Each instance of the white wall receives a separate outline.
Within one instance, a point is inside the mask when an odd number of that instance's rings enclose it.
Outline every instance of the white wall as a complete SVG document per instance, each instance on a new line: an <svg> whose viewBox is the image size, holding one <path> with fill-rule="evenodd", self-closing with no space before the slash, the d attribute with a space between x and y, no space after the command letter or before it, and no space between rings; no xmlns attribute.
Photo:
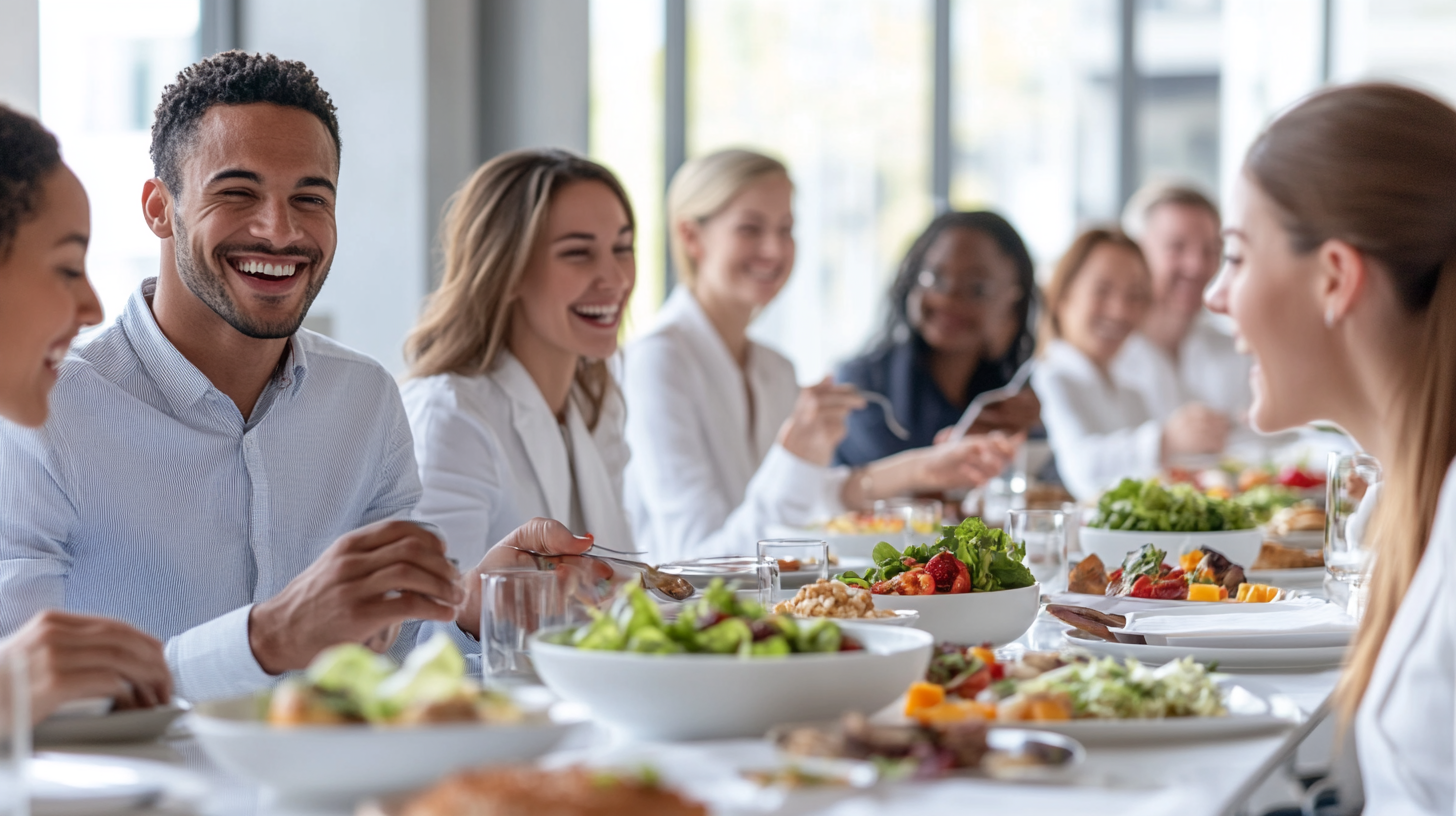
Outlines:
<svg viewBox="0 0 1456 816"><path fill-rule="evenodd" d="M39 113L39 17L38 0L0 0L0 101L13 108L33 116Z"/></svg>
<svg viewBox="0 0 1456 816"><path fill-rule="evenodd" d="M337 210L340 241L330 277L311 310L311 323L345 344L372 356L397 373L404 371L401 343L417 317L418 305L426 289L428 250L426 200L426 63L425 0L248 0L242 13L241 47L306 62L337 106L343 147Z"/></svg>

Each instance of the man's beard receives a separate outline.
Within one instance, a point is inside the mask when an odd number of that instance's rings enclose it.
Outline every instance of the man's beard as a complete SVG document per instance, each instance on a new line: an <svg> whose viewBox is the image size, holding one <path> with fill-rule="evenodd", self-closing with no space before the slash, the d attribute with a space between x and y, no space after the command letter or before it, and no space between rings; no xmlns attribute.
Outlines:
<svg viewBox="0 0 1456 816"><path fill-rule="evenodd" d="M221 266L229 266L222 258L237 252L307 257L316 271L308 287L302 304L296 315L270 322L255 319L243 313L232 300L221 278L231 268L218 270L219 274L207 266L199 264L193 255L185 227L180 219L174 219L176 267L180 278L191 292L233 328L247 337L258 339L281 339L293 336L298 330L327 277L328 269L321 265L322 254L312 247L291 246L280 249L261 244L219 246L215 253Z"/></svg>

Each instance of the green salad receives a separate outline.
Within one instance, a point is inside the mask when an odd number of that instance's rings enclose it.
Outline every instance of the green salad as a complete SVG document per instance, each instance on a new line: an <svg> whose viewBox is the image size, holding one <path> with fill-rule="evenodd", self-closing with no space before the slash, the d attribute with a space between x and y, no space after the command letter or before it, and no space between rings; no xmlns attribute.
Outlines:
<svg viewBox="0 0 1456 816"><path fill-rule="evenodd" d="M941 553L948 553L961 563L968 573L969 585L965 592L987 592L1026 587L1035 583L1035 578L1024 564L1025 544L1013 541L1005 531L988 527L980 518L969 517L956 526L943 526L940 538L933 544L907 546L902 552L884 541L874 547L871 554L875 565L860 575L853 571L847 571L835 577L838 581L873 591L876 585L891 581L900 575L930 565Z"/></svg>
<svg viewBox="0 0 1456 816"><path fill-rule="evenodd" d="M1016 684L1015 690L1018 695L1064 694L1071 699L1074 718L1137 719L1172 717L1218 717L1226 715L1222 692L1209 676L1207 670L1190 657L1181 658L1157 668L1149 668L1130 658L1122 660L1106 657L1083 663L1073 663Z"/></svg>
<svg viewBox="0 0 1456 816"><path fill-rule="evenodd" d="M1250 508L1236 502L1208 497L1190 485L1165 486L1156 479L1144 480L1125 479L1099 499L1097 513L1088 526L1113 530L1151 532L1212 532L1255 528L1257 524Z"/></svg>
<svg viewBox="0 0 1456 816"><path fill-rule="evenodd" d="M700 597L686 604L674 620L666 621L657 605L638 584L628 585L606 610L591 610L593 622L546 638L548 642L589 650L666 654L694 653L764 657L784 656L799 653L829 653L861 649L861 645L844 635L836 623L826 619L803 623L788 616L769 615L754 601L742 600L720 579L714 579Z"/></svg>
<svg viewBox="0 0 1456 816"><path fill-rule="evenodd" d="M1277 511L1298 504L1303 497L1293 489L1282 485L1264 484L1254 487L1242 494L1233 498L1232 501L1249 509L1256 523L1261 524L1267 523Z"/></svg>

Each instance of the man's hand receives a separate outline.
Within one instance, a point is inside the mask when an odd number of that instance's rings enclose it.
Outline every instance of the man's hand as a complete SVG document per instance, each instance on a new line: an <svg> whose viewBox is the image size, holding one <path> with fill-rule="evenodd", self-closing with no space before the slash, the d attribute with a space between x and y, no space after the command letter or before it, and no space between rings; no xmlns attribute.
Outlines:
<svg viewBox="0 0 1456 816"><path fill-rule="evenodd" d="M368 641L377 649L382 632L394 631L401 622L414 619L452 621L464 595L457 582L459 574L446 557L445 545L436 535L411 521L391 520L369 525L339 538L321 557L273 598L252 607L249 622L249 641L258 664L271 675L303 668L323 649L345 642L360 643Z"/></svg>
<svg viewBox="0 0 1456 816"><path fill-rule="evenodd" d="M27 659L31 686L33 722L42 721L65 702L91 697L113 698L119 708L151 707L170 701L172 682L160 641L116 620L50 610L36 615L10 638L0 643L0 658L20 654Z"/></svg>
<svg viewBox="0 0 1456 816"><path fill-rule="evenodd" d="M580 554L592 547L593 540L590 535L576 537L558 521L537 517L529 520L491 548L475 568L467 571L461 579L461 589L466 598L455 619L459 628L478 639L481 611L481 574L491 570L550 567L558 572L563 584L562 589L566 596L572 595L578 587L612 579L614 572L609 564Z"/></svg>

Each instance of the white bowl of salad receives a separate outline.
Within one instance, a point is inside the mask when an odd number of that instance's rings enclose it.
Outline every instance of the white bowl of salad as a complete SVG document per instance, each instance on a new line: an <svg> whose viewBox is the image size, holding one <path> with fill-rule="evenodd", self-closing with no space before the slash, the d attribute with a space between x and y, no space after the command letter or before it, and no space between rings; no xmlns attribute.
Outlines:
<svg viewBox="0 0 1456 816"><path fill-rule="evenodd" d="M1077 534L1084 555L1096 554L1108 568L1122 564L1128 555L1150 544L1174 557L1203 548L1213 549L1238 565L1250 565L1257 559L1264 537L1249 509L1236 502L1206 496L1190 485L1163 486L1157 479L1144 480L1126 479L1100 498L1096 515Z"/></svg>
<svg viewBox="0 0 1456 816"><path fill-rule="evenodd" d="M909 546L902 551L884 542L876 546L872 554L874 565L862 574L850 570L836 577L841 581L867 589L879 597L876 605L918 611L920 618L913 625L932 634L937 641L968 645L1003 644L1016 639L1029 630L1039 610L1040 587L1025 565L1025 544L1013 541L1004 531L989 527L973 516L954 528L947 527L935 543Z"/></svg>
<svg viewBox="0 0 1456 816"><path fill-rule="evenodd" d="M190 716L189 727L213 761L228 770L296 800L336 801L418 787L456 769L533 759L554 748L580 721L552 718L543 700L537 703L483 690L466 676L465 660L445 635L438 635L415 650L398 670L390 660L355 644L335 647L320 654L301 677L286 679L276 690L257 695L197 704Z"/></svg>
<svg viewBox="0 0 1456 816"><path fill-rule="evenodd" d="M739 599L718 581L685 606L673 622L664 621L657 606L638 587L628 587L609 609L587 626L541 631L530 640L533 665L545 685L564 699L587 707L595 719L640 739L675 740L762 736L778 723L836 718L847 711L874 712L895 701L909 683L923 674L931 656L932 637L917 629L767 615L754 601Z"/></svg>

